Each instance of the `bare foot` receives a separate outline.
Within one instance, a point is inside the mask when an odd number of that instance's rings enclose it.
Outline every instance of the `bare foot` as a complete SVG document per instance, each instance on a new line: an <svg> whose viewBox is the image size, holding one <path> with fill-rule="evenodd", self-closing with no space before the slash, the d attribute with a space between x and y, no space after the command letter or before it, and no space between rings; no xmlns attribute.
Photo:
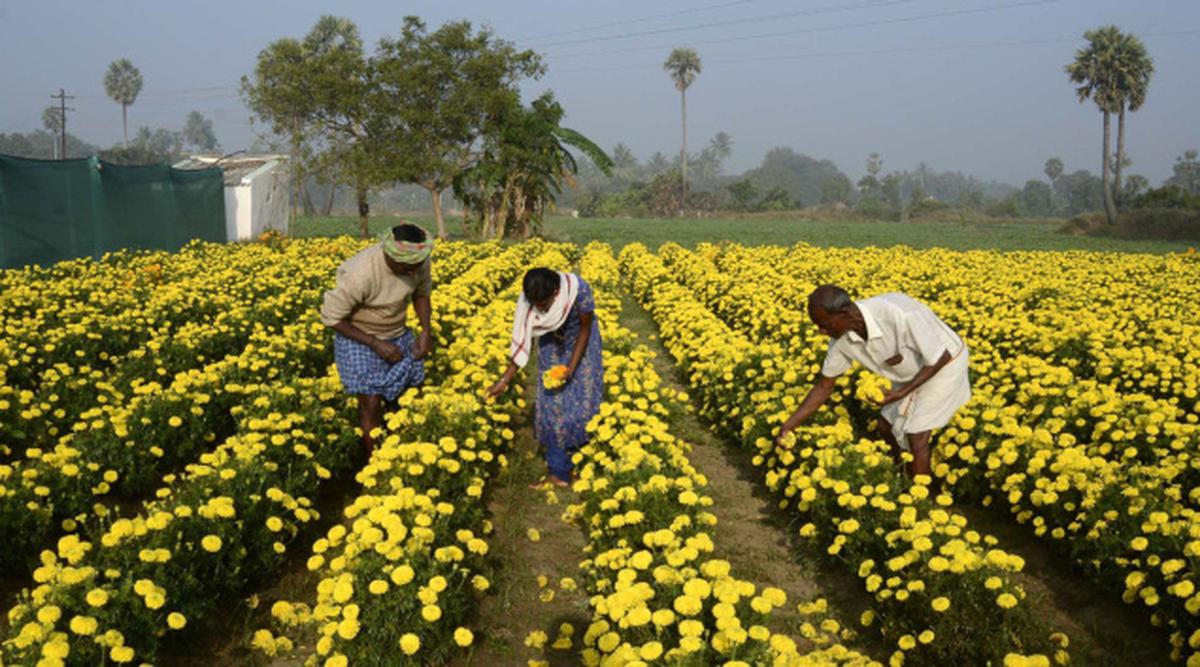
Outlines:
<svg viewBox="0 0 1200 667"><path fill-rule="evenodd" d="M548 475L535 482L530 484L528 488L538 490L543 489L550 485L551 485L561 488L569 487L570 483L552 475Z"/></svg>

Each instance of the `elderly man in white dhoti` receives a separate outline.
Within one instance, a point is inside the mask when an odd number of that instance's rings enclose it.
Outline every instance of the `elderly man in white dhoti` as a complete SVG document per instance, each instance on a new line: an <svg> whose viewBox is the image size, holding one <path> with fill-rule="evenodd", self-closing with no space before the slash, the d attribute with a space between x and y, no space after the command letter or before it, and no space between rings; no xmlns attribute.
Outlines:
<svg viewBox="0 0 1200 667"><path fill-rule="evenodd" d="M882 397L878 432L892 448L893 455L899 462L902 450L911 452L912 460L906 471L911 475L931 475L930 455L932 431L947 424L957 409L967 402L970 396L967 347L961 338L925 305L902 293L890 293L853 302L845 290L834 285L823 285L813 291L808 298L808 314L820 331L832 339L818 379L797 410L780 428L780 439L816 412L832 393L836 378L848 370L855 361L892 382L892 388Z"/></svg>

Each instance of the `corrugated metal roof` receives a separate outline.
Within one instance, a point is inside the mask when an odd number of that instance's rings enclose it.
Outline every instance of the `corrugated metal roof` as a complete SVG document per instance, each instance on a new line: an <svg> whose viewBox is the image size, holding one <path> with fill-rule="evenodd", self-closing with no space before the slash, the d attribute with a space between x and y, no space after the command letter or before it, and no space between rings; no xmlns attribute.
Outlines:
<svg viewBox="0 0 1200 667"><path fill-rule="evenodd" d="M224 170L224 184L227 186L240 184L243 177L272 161L285 161L288 156L280 155L241 155L223 158L216 156L193 155L173 165L175 168L186 169L198 169L211 168L215 164Z"/></svg>

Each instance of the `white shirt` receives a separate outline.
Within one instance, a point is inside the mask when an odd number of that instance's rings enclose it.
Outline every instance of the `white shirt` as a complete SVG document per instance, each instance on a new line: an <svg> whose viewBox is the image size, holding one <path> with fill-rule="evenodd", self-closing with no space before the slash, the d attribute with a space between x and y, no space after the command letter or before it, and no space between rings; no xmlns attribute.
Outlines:
<svg viewBox="0 0 1200 667"><path fill-rule="evenodd" d="M863 340L856 332L850 331L831 341L821 372L825 377L837 377L849 370L856 360L871 371L897 384L905 384L911 381L922 367L935 364L945 351L954 357L964 350L965 344L954 331L937 317L929 307L902 293L888 293L856 302L866 324L867 339Z"/></svg>

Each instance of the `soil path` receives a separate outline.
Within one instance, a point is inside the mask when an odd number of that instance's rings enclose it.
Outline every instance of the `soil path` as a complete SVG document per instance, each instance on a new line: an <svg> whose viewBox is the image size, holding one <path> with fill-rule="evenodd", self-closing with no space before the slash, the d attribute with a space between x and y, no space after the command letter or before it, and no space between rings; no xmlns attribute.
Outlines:
<svg viewBox="0 0 1200 667"><path fill-rule="evenodd" d="M780 511L761 482L761 474L753 465L749 451L729 445L703 425L695 415L689 413L673 425L672 434L693 445L689 460L708 480L706 491L714 501L710 509L718 518L714 538L716 556L730 561L735 577L753 582L760 589L772 586L787 592L788 604L772 612L771 631L791 636L804 646L805 642L796 630L806 619L795 610L798 603L825 597L833 611L829 614L845 626L857 629L857 617L871 604L871 597L863 591L861 582L849 572L825 565L802 550L791 517ZM654 366L665 383L675 389L686 391L667 351L658 340L657 327L650 316L631 295L624 294L621 323L637 333L642 342L655 352ZM861 639L849 643L879 659L886 659L887 655L880 646L872 646Z"/></svg>

